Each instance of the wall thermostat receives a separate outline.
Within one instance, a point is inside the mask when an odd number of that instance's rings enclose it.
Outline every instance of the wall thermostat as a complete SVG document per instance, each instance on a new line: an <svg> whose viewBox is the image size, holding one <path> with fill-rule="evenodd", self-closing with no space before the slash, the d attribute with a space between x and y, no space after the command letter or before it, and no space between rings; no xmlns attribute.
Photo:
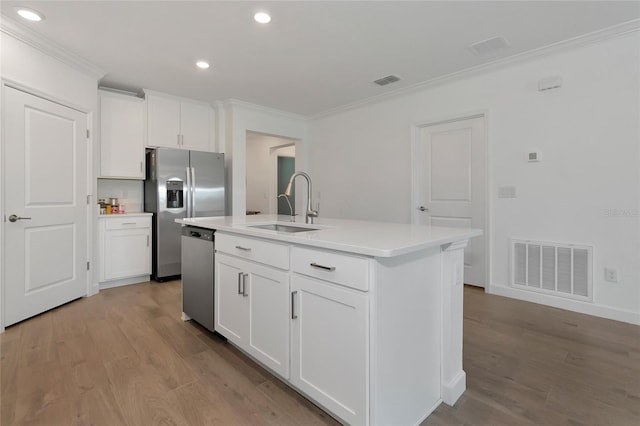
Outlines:
<svg viewBox="0 0 640 426"><path fill-rule="evenodd" d="M529 152L528 155L528 162L539 162L540 160L540 156L539 152Z"/></svg>

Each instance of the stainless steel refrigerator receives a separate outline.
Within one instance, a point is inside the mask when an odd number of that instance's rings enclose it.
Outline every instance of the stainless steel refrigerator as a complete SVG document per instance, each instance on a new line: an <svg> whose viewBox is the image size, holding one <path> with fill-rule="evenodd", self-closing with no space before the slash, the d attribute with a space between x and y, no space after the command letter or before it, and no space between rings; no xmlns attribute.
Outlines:
<svg viewBox="0 0 640 426"><path fill-rule="evenodd" d="M181 272L181 225L174 221L178 218L220 216L225 215L225 179L224 154L165 148L148 150L146 159L147 171L144 189L144 197L145 211L153 213L153 238L152 275L155 280L160 281L179 276Z"/></svg>

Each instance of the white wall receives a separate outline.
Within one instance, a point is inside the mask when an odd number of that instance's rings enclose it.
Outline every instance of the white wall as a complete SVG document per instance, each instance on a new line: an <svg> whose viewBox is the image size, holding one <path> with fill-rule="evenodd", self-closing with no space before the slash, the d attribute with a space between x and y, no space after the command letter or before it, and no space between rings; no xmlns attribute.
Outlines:
<svg viewBox="0 0 640 426"><path fill-rule="evenodd" d="M252 133L248 135L246 141L246 210L259 211L263 214L277 214L277 155L295 157L295 141L287 139ZM278 148L286 145L290 146Z"/></svg>
<svg viewBox="0 0 640 426"><path fill-rule="evenodd" d="M114 197L118 199L120 205L125 207L125 213L132 213L144 211L144 181L138 180L110 179L98 179L97 188L97 194L96 199L105 199Z"/></svg>
<svg viewBox="0 0 640 426"><path fill-rule="evenodd" d="M542 57L500 69L314 120L310 125L312 169L317 190L322 196L323 216L329 216L401 222L410 222L411 172L410 150L412 126L417 123L464 115L469 112L488 111L489 187L491 263L490 291L632 322L640 323L640 80L640 35L634 33ZM593 305L515 291L509 287L509 241L513 237L594 245L594 300ZM554 75L562 76L565 84L559 89L543 92L537 90L537 80ZM497 188L504 185L517 186L517 199L497 199ZM619 269L619 283L604 283L604 266ZM534 150L542 152L542 163L526 163L525 154Z"/></svg>
<svg viewBox="0 0 640 426"><path fill-rule="evenodd" d="M225 102L224 118L225 140L225 160L227 168L227 185L231 190L227 192L229 198L226 204L232 208L228 213L238 217L246 214L246 176L247 164L246 139L247 131L282 137L296 140L296 169L301 170L308 170L309 158L307 152L310 144L306 143L307 135L307 121L304 117L243 102L232 100Z"/></svg>

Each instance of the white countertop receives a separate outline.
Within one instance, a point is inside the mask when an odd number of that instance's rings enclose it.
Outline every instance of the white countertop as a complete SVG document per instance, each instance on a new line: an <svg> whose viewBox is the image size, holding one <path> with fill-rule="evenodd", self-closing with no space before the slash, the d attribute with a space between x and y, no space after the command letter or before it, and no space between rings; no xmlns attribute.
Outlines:
<svg viewBox="0 0 640 426"><path fill-rule="evenodd" d="M135 217L152 216L153 214L154 213L140 212L133 212L131 213L126 213L104 214L100 214L98 217L102 219L118 218L127 217Z"/></svg>
<svg viewBox="0 0 640 426"><path fill-rule="evenodd" d="M483 234L480 229L465 229L392 223L324 218L316 218L313 224L304 224L304 217L296 217L297 222L291 223L288 216L268 215L250 215L238 217L229 216L176 219L177 223L249 236L268 239L377 257L392 257L471 238ZM267 224L275 222L284 225L291 225L301 227L320 228L312 231L292 233L254 228L249 225Z"/></svg>

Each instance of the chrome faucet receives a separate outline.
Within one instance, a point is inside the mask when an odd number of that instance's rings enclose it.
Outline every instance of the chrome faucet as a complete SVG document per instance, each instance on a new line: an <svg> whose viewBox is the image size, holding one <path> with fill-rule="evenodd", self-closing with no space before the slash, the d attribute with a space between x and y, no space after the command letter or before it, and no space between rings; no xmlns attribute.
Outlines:
<svg viewBox="0 0 640 426"><path fill-rule="evenodd" d="M279 198L283 197L286 201L289 207L290 211L290 222L295 222L295 218L292 206L290 202L289 197L285 194L284 193L278 195L277 198Z"/></svg>
<svg viewBox="0 0 640 426"><path fill-rule="evenodd" d="M318 216L318 211L312 209L312 203L311 199L312 195L312 187L311 180L308 174L301 172L296 172L291 176L287 186L284 193L285 196L290 196L292 188L294 181L297 176L302 176L306 179L307 183L307 206L305 218L305 223L313 223L313 218Z"/></svg>

